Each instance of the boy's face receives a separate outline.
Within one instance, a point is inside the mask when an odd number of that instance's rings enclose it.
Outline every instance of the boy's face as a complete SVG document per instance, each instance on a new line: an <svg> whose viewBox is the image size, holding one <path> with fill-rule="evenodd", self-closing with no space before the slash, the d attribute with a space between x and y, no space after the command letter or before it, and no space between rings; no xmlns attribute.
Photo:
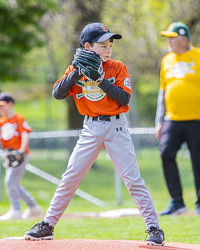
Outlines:
<svg viewBox="0 0 200 250"><path fill-rule="evenodd" d="M13 104L14 103L10 102L3 105L0 105L0 115L2 116L6 116L6 118L9 114L11 109L12 111Z"/></svg>
<svg viewBox="0 0 200 250"><path fill-rule="evenodd" d="M112 47L113 43L111 39L109 39L104 42L95 42L91 44L88 44L88 49L87 47L85 48L95 52L100 56L102 61L105 62L109 59L110 59L110 58L112 54Z"/></svg>

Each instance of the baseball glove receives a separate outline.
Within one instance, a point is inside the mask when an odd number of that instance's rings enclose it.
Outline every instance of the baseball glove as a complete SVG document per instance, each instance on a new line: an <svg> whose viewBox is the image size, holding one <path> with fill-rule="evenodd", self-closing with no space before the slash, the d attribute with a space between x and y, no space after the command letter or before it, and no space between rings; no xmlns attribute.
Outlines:
<svg viewBox="0 0 200 250"><path fill-rule="evenodd" d="M93 51L92 51L79 48L76 50L76 54L74 55L74 59L72 63L72 64L76 70L77 69L79 73L80 76L81 74L85 76L87 80L92 81L99 82L99 83L103 80L104 76L102 65L102 63L100 59L100 56Z"/></svg>
<svg viewBox="0 0 200 250"><path fill-rule="evenodd" d="M24 160L25 156L25 153L20 151L14 150L9 150L9 152L8 150L6 154L7 162L6 160L7 164L6 163L7 167L16 167L20 165Z"/></svg>

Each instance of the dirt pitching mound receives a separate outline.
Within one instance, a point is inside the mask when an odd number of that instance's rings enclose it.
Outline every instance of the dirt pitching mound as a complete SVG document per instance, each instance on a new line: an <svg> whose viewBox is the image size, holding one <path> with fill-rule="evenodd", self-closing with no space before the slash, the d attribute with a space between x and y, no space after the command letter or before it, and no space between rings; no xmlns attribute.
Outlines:
<svg viewBox="0 0 200 250"><path fill-rule="evenodd" d="M60 250L114 250L145 250L149 249L164 250L200 250L200 245L192 244L188 244L170 243L166 242L164 246L148 246L145 241L120 240L106 240L84 239L71 239L51 240L29 241L24 240L23 237L14 238L0 239L0 249L7 250L47 250L51 249Z"/></svg>

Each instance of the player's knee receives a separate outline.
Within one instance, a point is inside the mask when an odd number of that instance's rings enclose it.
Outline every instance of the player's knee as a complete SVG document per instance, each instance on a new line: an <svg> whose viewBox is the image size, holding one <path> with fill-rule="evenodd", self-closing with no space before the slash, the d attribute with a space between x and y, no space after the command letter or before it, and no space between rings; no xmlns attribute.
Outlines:
<svg viewBox="0 0 200 250"><path fill-rule="evenodd" d="M163 166L168 166L168 165L173 163L175 162L176 154L173 153L168 151L162 151L161 153L162 163L163 161Z"/></svg>
<svg viewBox="0 0 200 250"><path fill-rule="evenodd" d="M176 155L176 151L173 150L168 147L161 147L160 151L161 157L163 160L171 160L175 159Z"/></svg>
<svg viewBox="0 0 200 250"><path fill-rule="evenodd" d="M5 178L4 182L6 187L8 187L10 191L11 190L15 190L17 186L17 183L13 181L13 180L9 178Z"/></svg>

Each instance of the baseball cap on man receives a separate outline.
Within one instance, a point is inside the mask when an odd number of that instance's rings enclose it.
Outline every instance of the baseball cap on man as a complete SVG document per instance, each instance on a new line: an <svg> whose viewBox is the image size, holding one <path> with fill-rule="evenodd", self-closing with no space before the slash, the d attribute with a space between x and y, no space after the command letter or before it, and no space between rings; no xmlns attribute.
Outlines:
<svg viewBox="0 0 200 250"><path fill-rule="evenodd" d="M89 43L96 42L103 42L109 39L110 38L117 39L121 39L122 37L120 34L112 33L110 31L104 24L96 22L92 23L90 23L85 26L81 33L80 38L81 43L81 47L84 47L84 45L87 41Z"/></svg>
<svg viewBox="0 0 200 250"><path fill-rule="evenodd" d="M171 23L167 30L168 31L161 31L159 34L163 36L170 37L182 36L186 36L188 39L190 36L190 31L188 27L188 26L181 22L175 22Z"/></svg>
<svg viewBox="0 0 200 250"><path fill-rule="evenodd" d="M14 99L13 98L9 93L5 92L1 92L0 95L0 105L4 105L10 102L13 102L14 104Z"/></svg>

